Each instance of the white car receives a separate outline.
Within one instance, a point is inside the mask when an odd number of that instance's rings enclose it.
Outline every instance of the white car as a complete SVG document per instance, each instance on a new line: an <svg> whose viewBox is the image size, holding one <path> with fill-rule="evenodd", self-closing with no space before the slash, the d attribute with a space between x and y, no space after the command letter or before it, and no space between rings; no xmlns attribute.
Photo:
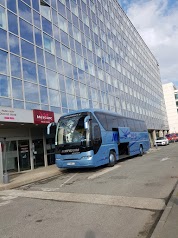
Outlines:
<svg viewBox="0 0 178 238"><path fill-rule="evenodd" d="M169 140L165 137L158 137L155 141L155 145L168 145L169 144Z"/></svg>

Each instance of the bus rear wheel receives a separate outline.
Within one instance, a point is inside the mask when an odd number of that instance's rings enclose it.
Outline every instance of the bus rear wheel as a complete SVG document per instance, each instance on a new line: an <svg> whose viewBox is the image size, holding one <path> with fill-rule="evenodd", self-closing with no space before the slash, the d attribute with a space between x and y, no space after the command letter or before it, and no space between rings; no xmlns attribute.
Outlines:
<svg viewBox="0 0 178 238"><path fill-rule="evenodd" d="M108 165L109 167L113 167L115 165L116 161L116 156L115 152L111 151L110 152L109 157L109 161Z"/></svg>
<svg viewBox="0 0 178 238"><path fill-rule="evenodd" d="M143 156L143 147L144 146L140 145L140 151L139 155L142 156Z"/></svg>

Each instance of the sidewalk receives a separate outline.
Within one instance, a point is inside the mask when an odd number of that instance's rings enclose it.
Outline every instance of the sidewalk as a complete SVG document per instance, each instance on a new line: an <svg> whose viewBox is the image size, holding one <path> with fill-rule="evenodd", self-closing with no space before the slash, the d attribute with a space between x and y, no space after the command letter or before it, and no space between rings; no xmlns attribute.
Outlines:
<svg viewBox="0 0 178 238"><path fill-rule="evenodd" d="M151 237L152 238L178 238L178 182L173 193L162 215Z"/></svg>
<svg viewBox="0 0 178 238"><path fill-rule="evenodd" d="M60 169L55 166L57 165L51 165L51 166L40 168L32 170L11 175L9 175L9 183L5 184L0 184L0 191L2 190L6 190L15 188L21 186L31 183L41 180L61 174L61 173Z"/></svg>

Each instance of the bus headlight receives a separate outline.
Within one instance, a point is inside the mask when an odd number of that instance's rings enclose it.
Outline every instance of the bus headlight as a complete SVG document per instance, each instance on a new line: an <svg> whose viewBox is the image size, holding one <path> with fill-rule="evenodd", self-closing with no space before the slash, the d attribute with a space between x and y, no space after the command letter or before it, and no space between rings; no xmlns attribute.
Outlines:
<svg viewBox="0 0 178 238"><path fill-rule="evenodd" d="M88 160L92 160L92 156L84 156L80 159Z"/></svg>

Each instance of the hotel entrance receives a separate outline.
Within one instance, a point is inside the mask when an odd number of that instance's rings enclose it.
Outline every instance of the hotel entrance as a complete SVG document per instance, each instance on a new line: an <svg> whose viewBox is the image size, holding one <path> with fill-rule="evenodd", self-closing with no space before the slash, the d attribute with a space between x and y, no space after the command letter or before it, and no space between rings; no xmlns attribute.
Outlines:
<svg viewBox="0 0 178 238"><path fill-rule="evenodd" d="M31 169L30 162L30 155L29 144L29 140L14 140L10 141L4 141L2 142L3 150L3 165L4 171L11 172L18 172L27 170Z"/></svg>

